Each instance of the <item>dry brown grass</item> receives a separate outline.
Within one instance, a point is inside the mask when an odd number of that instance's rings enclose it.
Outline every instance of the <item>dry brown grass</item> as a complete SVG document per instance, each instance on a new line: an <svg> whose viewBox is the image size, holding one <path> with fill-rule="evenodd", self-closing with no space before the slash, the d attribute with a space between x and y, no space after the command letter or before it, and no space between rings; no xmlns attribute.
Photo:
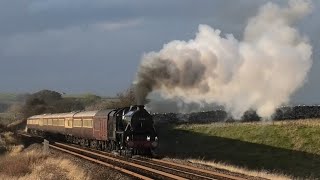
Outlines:
<svg viewBox="0 0 320 180"><path fill-rule="evenodd" d="M8 152L7 151L12 152L14 152L12 153L17 152L21 150L21 146L17 145L19 144L17 139L15 139L12 132L5 132L0 134L0 154L4 152Z"/></svg>
<svg viewBox="0 0 320 180"><path fill-rule="evenodd" d="M5 127L6 129L5 124L4 126L1 122L0 124L0 132L4 131Z"/></svg>
<svg viewBox="0 0 320 180"><path fill-rule="evenodd" d="M54 157L49 154L44 154L41 149L35 149L28 151L23 151L25 146L18 144L18 140L14 138L13 133L9 132L1 133L0 146L5 149L5 154L0 157L0 179L6 179L33 180L38 179L59 180L63 179L74 180L85 180L92 179L88 173L88 172L79 167L74 163L70 160L59 157Z"/></svg>
<svg viewBox="0 0 320 180"><path fill-rule="evenodd" d="M5 156L2 156L0 160L0 174L8 176L17 176L15 177L23 176L27 174L32 172L31 166L29 165L37 163L42 160L41 159L45 158L44 156L40 155L31 154L27 153L20 154L16 153L10 153Z"/></svg>
<svg viewBox="0 0 320 180"><path fill-rule="evenodd" d="M14 155L19 153L23 151L24 147L23 145L12 145L14 146L9 146L7 149L10 155Z"/></svg>
<svg viewBox="0 0 320 180"><path fill-rule="evenodd" d="M18 144L18 141L15 137L14 139L14 134L11 132L6 132L2 133L2 136L4 140L6 143L6 144L15 145L13 144Z"/></svg>
<svg viewBox="0 0 320 180"><path fill-rule="evenodd" d="M255 171L239 167L217 162L200 160L198 159L188 159L187 161L194 163L200 164L213 167L216 168L226 170L231 172L243 174L255 177L260 177L275 180L286 180L293 179L293 177L278 173L271 172L265 171L267 170Z"/></svg>
<svg viewBox="0 0 320 180"><path fill-rule="evenodd" d="M82 169L69 160L68 159L56 158L52 157L47 154L43 154L40 150L34 150L29 152L12 153L8 153L7 155L0 158L0 179L9 179L30 180L39 179L58 180L62 179L75 180L86 180L91 179L87 172Z"/></svg>
<svg viewBox="0 0 320 180"><path fill-rule="evenodd" d="M0 147L3 146L5 146L5 142L3 138L2 138L0 134Z"/></svg>
<svg viewBox="0 0 320 180"><path fill-rule="evenodd" d="M82 180L86 180L91 179L87 172L80 168L68 159L63 159L59 158L55 159L51 157L44 159L41 164L35 164L33 165L33 169L31 173L23 177L23 179L29 180L38 178L41 179L55 179Z"/></svg>

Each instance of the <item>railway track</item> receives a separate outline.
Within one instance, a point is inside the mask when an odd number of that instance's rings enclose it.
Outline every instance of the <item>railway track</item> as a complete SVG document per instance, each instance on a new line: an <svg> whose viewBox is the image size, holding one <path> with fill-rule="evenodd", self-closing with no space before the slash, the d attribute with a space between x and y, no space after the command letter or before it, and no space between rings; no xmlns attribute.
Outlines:
<svg viewBox="0 0 320 180"><path fill-rule="evenodd" d="M238 177L233 176L211 171L201 169L184 165L166 161L155 159L139 158L137 159L127 158L99 151L94 151L73 146L57 142L49 145L51 147L82 158L110 167L137 178L142 179L172 179L181 180L185 179L198 180L213 180L217 179L240 180L244 180L244 178Z"/></svg>
<svg viewBox="0 0 320 180"><path fill-rule="evenodd" d="M182 180L186 179L197 180L213 180L217 179L236 180L243 180L246 178L224 174L217 172L206 170L190 166L175 163L158 159L153 159L141 157L128 158L121 156L115 155L111 153L95 150L90 149L68 144L57 142L51 142L49 145L50 148L58 150L87 160L116 170L122 173L129 175L138 179L143 179L147 180L154 179L169 179Z"/></svg>

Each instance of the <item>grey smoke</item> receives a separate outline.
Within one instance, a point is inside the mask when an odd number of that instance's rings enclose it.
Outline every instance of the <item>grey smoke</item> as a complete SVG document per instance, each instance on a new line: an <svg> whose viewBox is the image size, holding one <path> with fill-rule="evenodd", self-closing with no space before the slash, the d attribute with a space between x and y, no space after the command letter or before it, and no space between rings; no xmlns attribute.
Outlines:
<svg viewBox="0 0 320 180"><path fill-rule="evenodd" d="M244 32L244 38L240 41L234 38L233 34L221 35L221 31L206 25L199 25L199 31L194 39L187 41L180 41L176 40L164 45L160 52L151 52L144 55L135 80L136 94L139 104L145 103L146 97L152 92L158 92L166 99L182 99L185 103L210 104L222 105L235 117L240 117L246 110L253 109L262 117L270 117L278 106L288 103L292 94L303 85L312 63L312 48L307 38L299 33L293 26L295 22L305 16L311 10L311 2L302 0L290 0L287 7L282 8L273 3L268 3L260 8L258 14L254 17L250 18Z"/></svg>

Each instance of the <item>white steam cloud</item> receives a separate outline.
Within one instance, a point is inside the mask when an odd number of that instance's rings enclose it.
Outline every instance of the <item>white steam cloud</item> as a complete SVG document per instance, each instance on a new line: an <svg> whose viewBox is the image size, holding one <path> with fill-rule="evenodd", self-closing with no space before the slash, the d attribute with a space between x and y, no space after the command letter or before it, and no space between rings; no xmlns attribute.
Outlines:
<svg viewBox="0 0 320 180"><path fill-rule="evenodd" d="M244 33L243 40L239 41L231 34L222 37L220 31L207 25L199 25L199 31L194 39L187 41L180 41L176 40L168 43L158 52L151 52L144 55L135 80L136 92L138 103L144 103L148 94L155 91L159 92L167 99L179 98L187 103L210 104L215 103L223 106L235 117L240 117L246 110L253 109L261 116L266 118L271 116L277 107L288 102L290 97L304 82L312 63L312 48L306 37L302 36L293 26L295 22L307 14L311 9L311 2L302 0L290 0L287 8L282 8L275 4L268 3L261 7L257 15L249 20Z"/></svg>

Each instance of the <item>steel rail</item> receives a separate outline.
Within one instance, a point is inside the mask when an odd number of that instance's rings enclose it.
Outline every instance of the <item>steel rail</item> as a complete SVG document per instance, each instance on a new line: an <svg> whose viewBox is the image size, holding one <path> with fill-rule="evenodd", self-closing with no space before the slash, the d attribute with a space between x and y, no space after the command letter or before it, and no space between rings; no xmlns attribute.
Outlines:
<svg viewBox="0 0 320 180"><path fill-rule="evenodd" d="M148 161L143 160L145 159L135 159L133 158L129 160L140 163L148 164L154 166L155 166L166 169L178 172L187 174L193 176L194 176L205 179L211 180L215 180L216 178L209 177L198 174L192 173L193 172L182 171L184 170L176 169L171 167L165 166L155 163ZM96 150L94 148L92 151L103 154L104 155L115 157L116 157L114 154L108 152ZM122 158L124 157L120 156L118 157L116 158Z"/></svg>
<svg viewBox="0 0 320 180"><path fill-rule="evenodd" d="M53 145L49 144L49 147L51 147L58 150L65 152L69 154L80 157L87 160L100 164L105 166L119 171L132 176L136 177L140 179L147 180L152 180L152 178L147 177L131 171L125 169L118 166L113 165L96 159L88 157L84 155L67 150Z"/></svg>
<svg viewBox="0 0 320 180"><path fill-rule="evenodd" d="M146 161L135 159L132 160L135 161L139 161L139 162L148 164L159 167L170 170L178 172L187 174L193 176L204 179L212 180L216 180L216 178L209 177L202 175L191 172L185 171L178 169L177 169L171 167L165 166L158 164Z"/></svg>
<svg viewBox="0 0 320 180"><path fill-rule="evenodd" d="M179 167L192 170L194 171L198 171L203 173L210 174L214 176L216 176L230 179L237 180L247 180L244 178L238 177L225 174L216 172L203 169L197 168L192 166L182 165L184 164L179 164L172 162L163 160L155 159L151 159L151 161L153 161L166 164Z"/></svg>
<svg viewBox="0 0 320 180"><path fill-rule="evenodd" d="M164 176L171 179L182 180L186 180L188 179L179 176L168 173L154 169L144 166L130 162L129 162L112 157L104 155L103 155L99 153L94 152L83 149L81 149L71 146L62 143L58 143L56 142L53 144L66 147L72 149L84 152L92 155L97 156L101 158L105 158L110 160L113 161L124 164L130 166L140 169L148 171L159 175Z"/></svg>

